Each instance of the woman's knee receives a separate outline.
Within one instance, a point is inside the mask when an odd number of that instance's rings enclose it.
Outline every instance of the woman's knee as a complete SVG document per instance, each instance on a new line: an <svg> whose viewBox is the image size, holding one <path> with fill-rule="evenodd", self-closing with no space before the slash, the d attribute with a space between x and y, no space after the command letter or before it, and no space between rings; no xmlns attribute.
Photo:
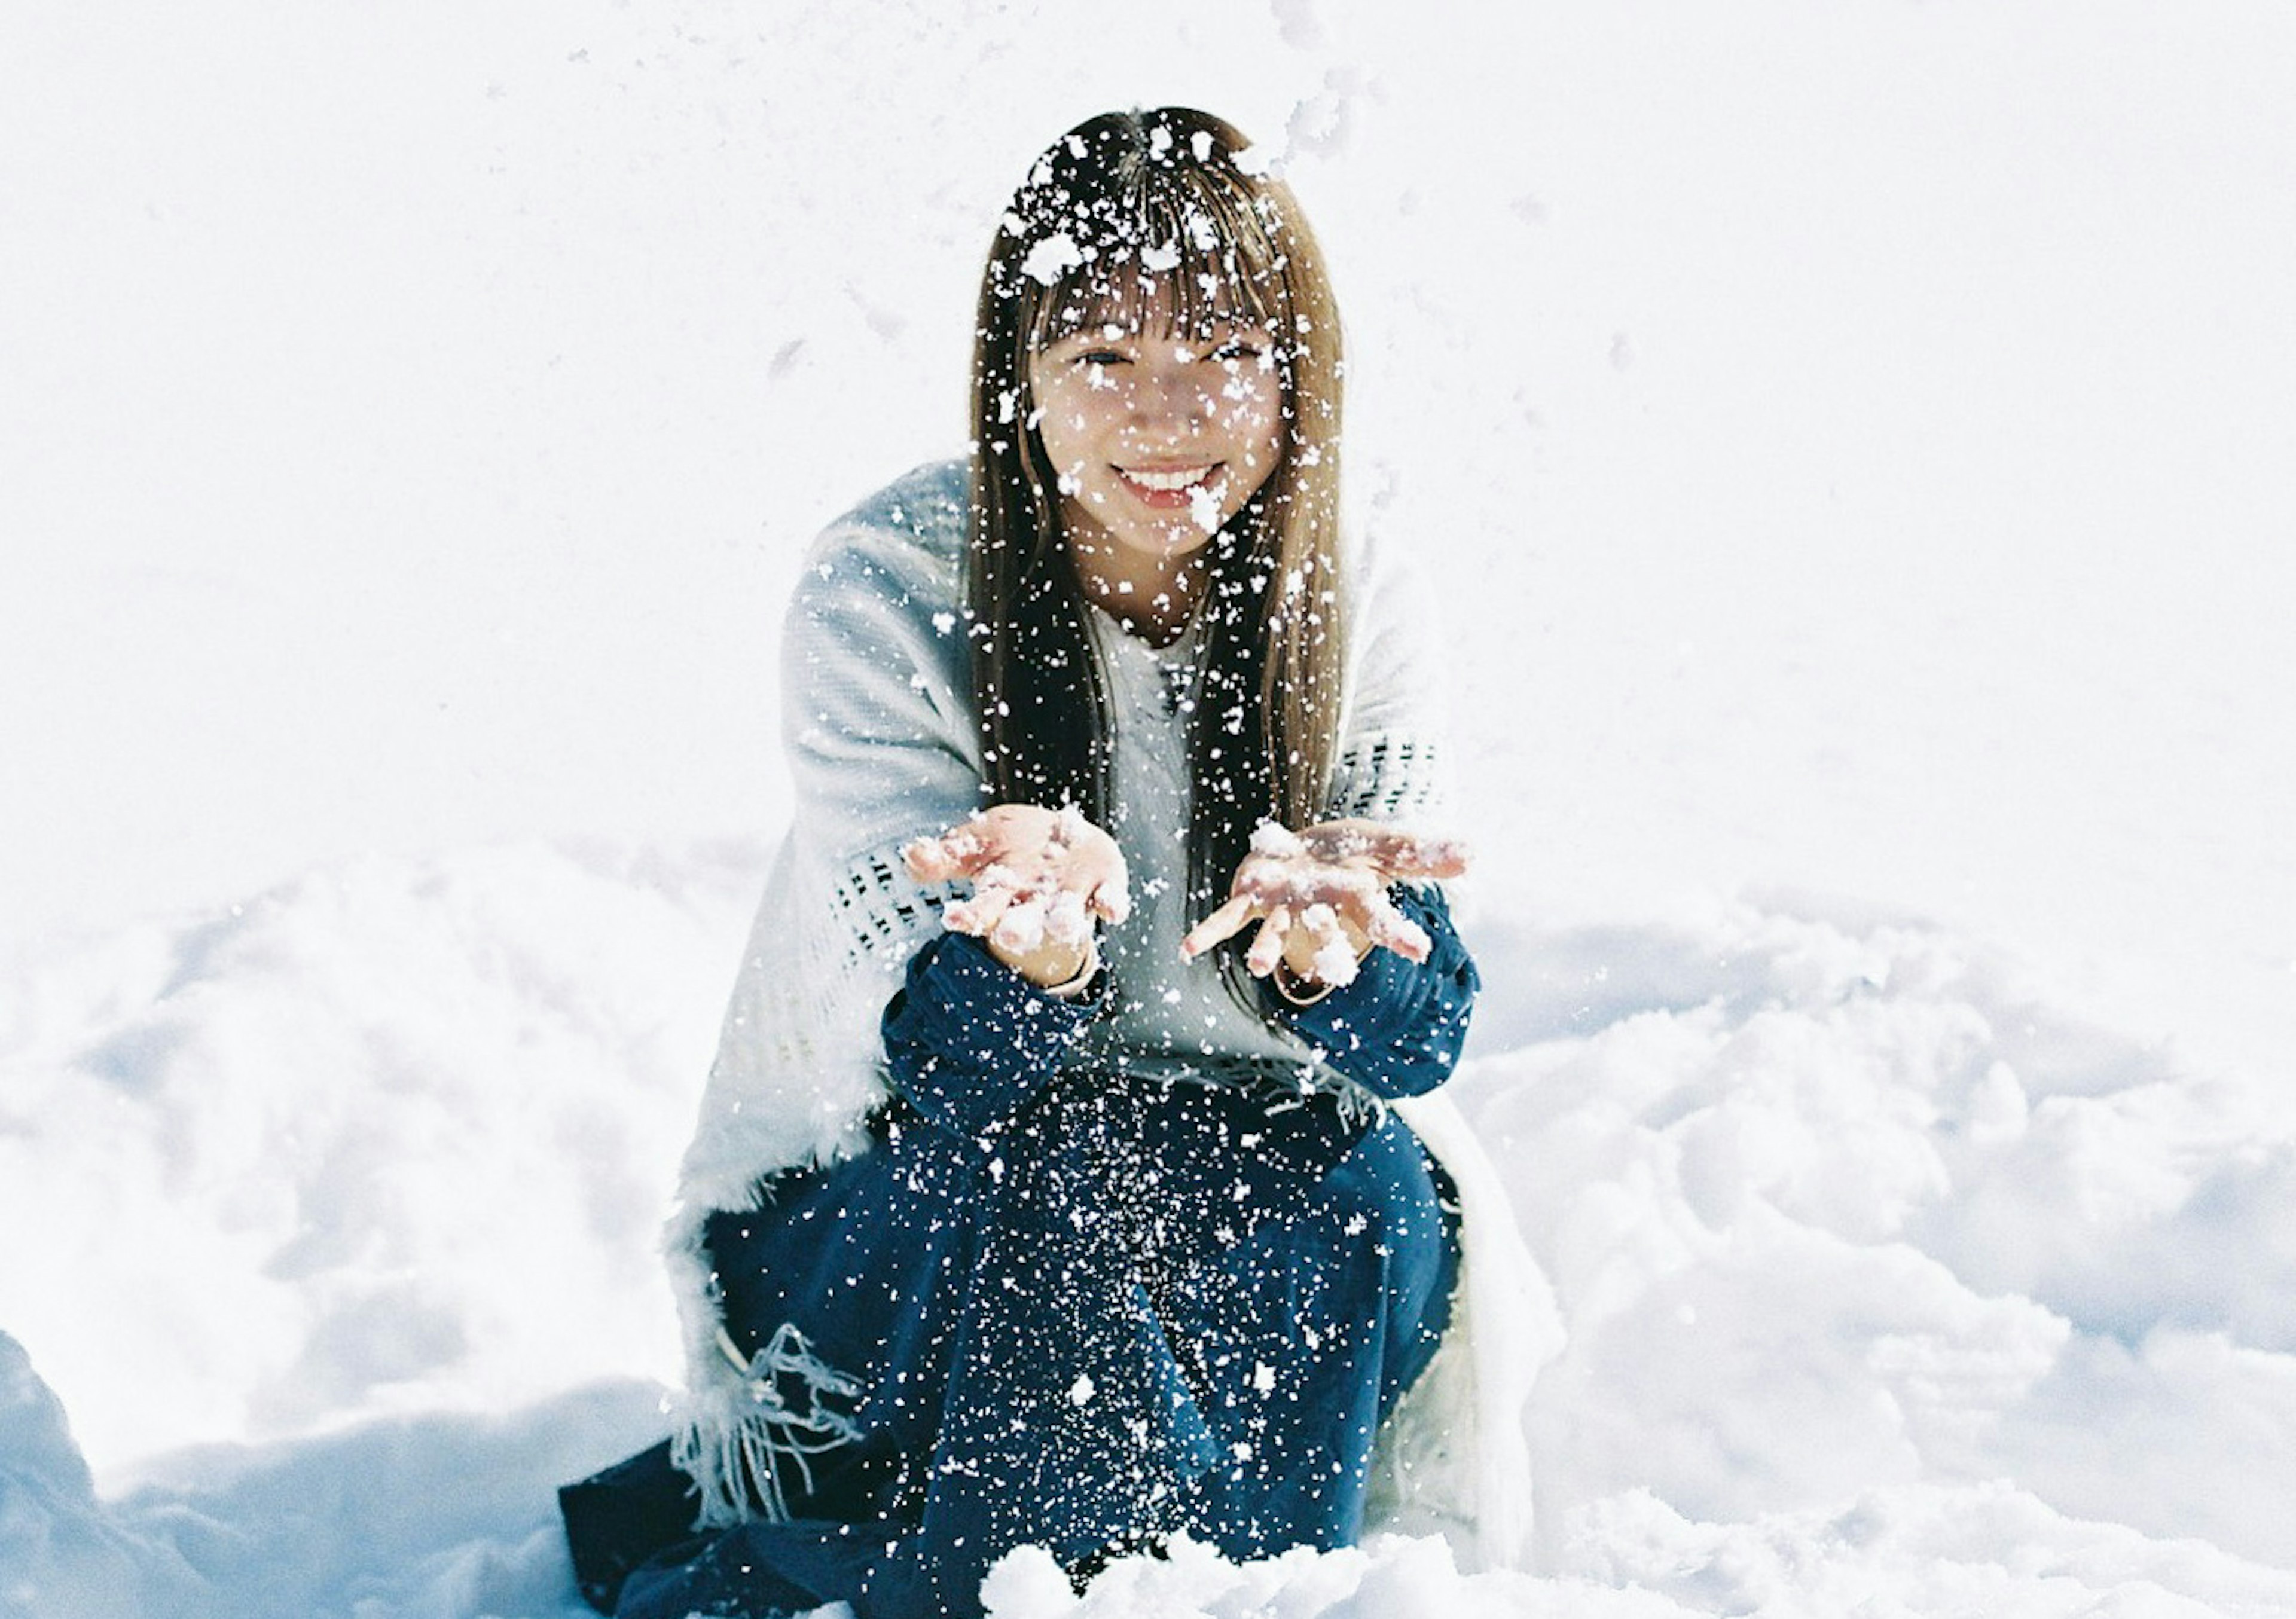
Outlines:
<svg viewBox="0 0 2296 1619"><path fill-rule="evenodd" d="M1328 1212L1353 1248L1392 1271L1410 1275L1439 1263L1446 1238L1441 1201L1426 1155L1406 1126L1391 1116L1370 1131L1327 1179Z"/></svg>

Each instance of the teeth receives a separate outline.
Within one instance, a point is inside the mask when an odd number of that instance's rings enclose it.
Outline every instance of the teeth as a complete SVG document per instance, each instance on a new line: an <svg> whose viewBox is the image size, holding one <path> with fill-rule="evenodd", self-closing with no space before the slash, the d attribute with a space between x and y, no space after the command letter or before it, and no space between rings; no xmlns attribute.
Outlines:
<svg viewBox="0 0 2296 1619"><path fill-rule="evenodd" d="M1209 465L1184 470L1127 470L1123 475L1128 479L1147 488L1164 492L1175 491L1193 486L1210 475L1214 467Z"/></svg>

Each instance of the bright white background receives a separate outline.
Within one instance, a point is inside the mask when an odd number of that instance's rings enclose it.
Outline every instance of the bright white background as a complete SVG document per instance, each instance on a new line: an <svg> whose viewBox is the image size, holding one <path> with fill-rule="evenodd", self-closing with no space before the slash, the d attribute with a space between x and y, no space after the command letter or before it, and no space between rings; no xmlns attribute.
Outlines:
<svg viewBox="0 0 2296 1619"><path fill-rule="evenodd" d="M604 1164L577 1231L535 1219L536 1289L633 1289L742 920L785 797L774 739L775 623L802 545L829 517L908 465L959 452L973 281L1004 195L1039 146L1104 107L1183 100L1223 112L1281 155L1332 257L1353 351L1349 476L1357 517L1416 550L1442 585L1485 925L1603 928L1652 961L1696 937L1761 955L1728 911L1927 922L2013 969L2019 994L2126 1046L2043 1037L2056 1063L2284 1093L2296 1003L2296 11L2269 0L1887 0L1532 4L915 0L885 4L35 4L0 12L0 1123L46 1178L14 1196L64 1238L13 1247L0 1315L65 1398L102 1480L190 1438L280 1439L432 1401L503 1409L605 1371L652 1374L667 1324L652 1295L549 1372L485 1358L544 1317L417 1300L426 1272L486 1296L473 1197L437 1141L512 1142L544 1118L530 1186L585 1149ZM2161 1408L2184 1483L2288 1409L2211 1371ZM1552 1031L1578 1010L1554 948L1493 936L1492 1027ZM550 1009L580 1104L485 1088L535 1055L532 1030L455 986L514 957L520 1007ZM2119 1125L2203 1164L2265 1164L2263 1103ZM153 1359L90 1299L91 1264L189 1335ZM2176 1199L2111 1154L2062 1197L2080 1215ZM176 993L188 975L305 1019L280 1043ZM121 1259L96 1240L106 1222L221 1232L196 1253ZM2172 1503L2145 1528L2272 1554L2271 1533ZM363 1067L338 1158L292 1105ZM1963 1280L2087 1320L2046 1283L1961 1254ZM460 1061L434 1139L390 1089ZM202 941L259 914L289 919L201 979ZM2271 1386L2292 1342L2275 1326L2226 1351ZM1693 1515L1784 1501L1727 1469ZM243 1407L211 1403L242 1363L292 1343ZM444 905L471 960L387 951L419 940ZM2279 1185L2262 1171L2230 1203L2274 1232ZM2296 1249L2285 1232L2258 1246L2147 1250L2159 1263ZM304 1203L256 1216L243 1190L277 1169ZM2112 1279L2122 1294L2175 1291L2133 1255ZM247 1231L325 1232L291 1264ZM661 1100L624 1113L617 1075L644 1074ZM2065 1485L2051 1500L2111 1516L2137 1509ZM402 1148L425 1168L377 1207ZM531 851L590 849L577 878Z"/></svg>
<svg viewBox="0 0 2296 1619"><path fill-rule="evenodd" d="M1104 105L1190 99L1282 149L1335 258L1356 353L1353 486L1366 511L1447 576L1482 816L1520 840L1487 867L1576 910L1782 884L1961 920L2030 956L2138 1029L2271 1057L2296 1025L2296 16L2276 4L1628 4L1603 6L832 4L256 5L112 4L12 6L0 32L0 928L15 941L243 894L353 850L419 850L540 831L759 831L775 818L771 626L799 547L830 515L906 464L961 449L965 331L977 262L1011 176L1050 133Z"/></svg>

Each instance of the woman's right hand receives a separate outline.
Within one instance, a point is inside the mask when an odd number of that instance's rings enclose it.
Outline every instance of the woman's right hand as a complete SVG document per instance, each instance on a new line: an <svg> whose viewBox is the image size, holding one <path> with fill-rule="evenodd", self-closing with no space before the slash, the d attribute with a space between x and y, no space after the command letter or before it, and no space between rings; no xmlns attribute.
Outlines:
<svg viewBox="0 0 2296 1619"><path fill-rule="evenodd" d="M1467 869L1466 851L1454 840L1417 835L1393 824L1365 819L1341 819L1308 828L1295 834L1271 822L1256 830L1226 903L1196 926L1181 943L1182 960L1191 960L1259 921L1245 964L1254 976L1267 977L1282 963L1292 978L1326 988L1353 982L1361 959L1376 944L1415 962L1427 959L1431 941L1386 897L1392 883L1458 877Z"/></svg>
<svg viewBox="0 0 2296 1619"><path fill-rule="evenodd" d="M1115 840L1072 806L1057 811L1029 805L1006 804L982 811L936 837L917 839L901 851L911 875L924 882L963 880L972 883L972 896L944 907L943 922L949 929L982 937L994 956L1042 987L1075 981L1095 959L1093 938L1095 920L1120 922L1128 912L1128 871Z"/></svg>

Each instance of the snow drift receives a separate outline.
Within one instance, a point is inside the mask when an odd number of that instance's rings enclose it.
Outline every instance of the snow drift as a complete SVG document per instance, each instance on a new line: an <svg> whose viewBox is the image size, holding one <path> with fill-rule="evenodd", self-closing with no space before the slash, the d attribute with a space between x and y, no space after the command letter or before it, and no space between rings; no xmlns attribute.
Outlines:
<svg viewBox="0 0 2296 1619"><path fill-rule="evenodd" d="M1079 1603L1032 1553L1001 1566L988 1593L998 1616L1464 1615L2289 1613L2296 1599L2296 1119L2269 1089L2068 1018L1973 943L1919 921L1802 904L1720 903L1632 925L1543 929L1489 893L1465 921L1491 989L1455 1092L1498 1161L1570 1334L1529 1411L1542 1556L1536 1573L1460 1575L1439 1541L1400 1540L1238 1569L1197 1548L1120 1568ZM578 1609L554 1525L551 1486L648 1441L676 1345L652 1248L761 862L758 849L496 846L424 863L357 862L230 908L96 938L16 973L0 1038L0 1611L29 1615L570 1615Z"/></svg>

